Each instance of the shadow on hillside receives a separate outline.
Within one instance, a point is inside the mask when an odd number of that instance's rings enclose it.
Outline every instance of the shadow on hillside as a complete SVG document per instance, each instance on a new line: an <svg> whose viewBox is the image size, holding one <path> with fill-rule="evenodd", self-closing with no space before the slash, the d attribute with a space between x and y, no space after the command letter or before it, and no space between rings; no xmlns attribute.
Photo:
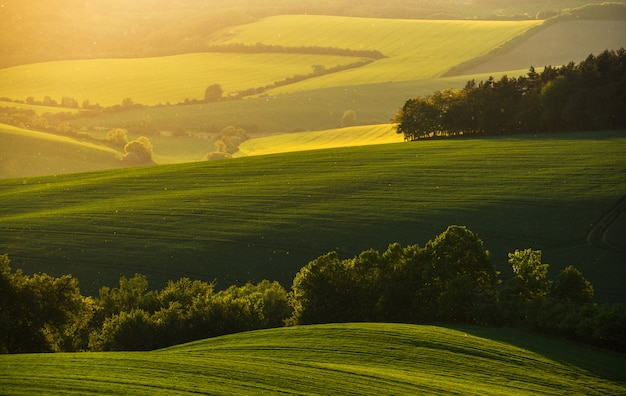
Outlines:
<svg viewBox="0 0 626 396"><path fill-rule="evenodd" d="M510 328L496 328L473 326L444 326L452 329L465 332L478 337L506 343L537 353L561 364L575 366L603 378L626 383L626 372L624 368L626 364L626 354L623 354L557 338Z"/></svg>

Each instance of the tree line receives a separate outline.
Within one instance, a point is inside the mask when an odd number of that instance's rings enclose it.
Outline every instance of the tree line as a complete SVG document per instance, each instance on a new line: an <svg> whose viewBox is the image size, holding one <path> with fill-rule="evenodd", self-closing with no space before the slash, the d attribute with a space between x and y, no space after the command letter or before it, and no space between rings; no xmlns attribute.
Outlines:
<svg viewBox="0 0 626 396"><path fill-rule="evenodd" d="M542 262L540 250L517 250L509 255L513 276L503 281L490 260L490 254L478 236L465 227L451 226L424 246L393 243L383 253L369 249L350 259L340 259L336 252L327 253L311 261L296 274L290 292L278 283L265 280L215 291L216 283L183 278L170 282L161 290L148 290L147 277L137 274L131 278L121 277L118 287L101 287L97 297L81 296L77 279L67 275L57 278L44 274L25 275L21 270L11 271L8 255L0 256L0 353L56 351L150 350L199 339L237 332L290 325L341 322L377 321L415 323L459 323L521 327L626 352L626 304L600 305L593 302L593 286L576 267L568 266L552 280L548 276L549 265Z"/></svg>
<svg viewBox="0 0 626 396"><path fill-rule="evenodd" d="M561 67L546 66L540 73L531 67L527 75L516 78L504 76L497 80L491 77L486 81L469 80L463 89L438 91L425 97L409 99L393 118L398 133L404 134L406 141L437 137L504 135L508 134L529 133L563 132L583 130L601 130L626 128L626 112L623 107L626 102L626 51L622 48L616 51L607 49L597 56L591 55L577 65L573 62Z"/></svg>
<svg viewBox="0 0 626 396"><path fill-rule="evenodd" d="M255 54L264 53L290 53L316 55L327 55L353 57L358 57L374 59L381 59L385 57L383 53L378 50L360 50L334 47L308 46L288 46L265 44L258 42L253 45L241 43L233 43L221 45L212 45L207 47L206 52L239 53Z"/></svg>

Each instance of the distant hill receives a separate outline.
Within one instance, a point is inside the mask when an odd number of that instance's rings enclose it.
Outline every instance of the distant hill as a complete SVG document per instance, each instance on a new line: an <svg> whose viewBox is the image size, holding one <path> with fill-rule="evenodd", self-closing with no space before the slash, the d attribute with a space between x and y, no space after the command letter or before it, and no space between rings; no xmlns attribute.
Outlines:
<svg viewBox="0 0 626 396"><path fill-rule="evenodd" d="M626 20L580 20L578 21L565 21L549 26L530 36L525 40L504 53L477 65L465 69L457 70L456 74L470 74L508 71L531 67L540 68L546 66L558 66L567 64L572 61L577 62L583 60L591 53L598 54L607 49L617 50L622 47L626 48Z"/></svg>
<svg viewBox="0 0 626 396"><path fill-rule="evenodd" d="M624 356L513 330L470 327L452 328L398 324L360 323L300 326L243 333L199 341L152 352L125 352L0 355L0 385L11 393L29 395L47 394L56 395L78 392L82 394L192 394L233 395L284 394L432 395L449 394L513 395L518 394L625 394L626 390L623 368L626 364Z"/></svg>
<svg viewBox="0 0 626 396"><path fill-rule="evenodd" d="M80 0L4 0L0 9L0 68L45 61L77 59L153 57L204 51L207 36L222 28L249 23L268 16L297 14L402 19L535 19L546 13L554 14L563 9L580 6L593 1L585 0L533 1L522 0L492 1L454 1L422 0L418 2L408 2L404 0L388 0L384 2L372 0L302 0L298 1L268 0L261 3L254 0L209 1L203 0L180 0L175 2L164 0L94 0L87 2Z"/></svg>

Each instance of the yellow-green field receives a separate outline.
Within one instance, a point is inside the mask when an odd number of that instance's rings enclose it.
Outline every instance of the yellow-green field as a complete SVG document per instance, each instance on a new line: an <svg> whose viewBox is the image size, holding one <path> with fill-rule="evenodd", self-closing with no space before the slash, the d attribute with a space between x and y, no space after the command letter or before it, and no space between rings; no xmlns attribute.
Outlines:
<svg viewBox="0 0 626 396"><path fill-rule="evenodd" d="M199 53L153 58L85 60L50 62L0 69L0 96L15 99L24 99L30 95L39 101L47 95L58 101L64 96L69 96L81 102L86 100L106 106L120 104L124 98L132 98L134 102L149 105L171 102L172 104L182 102L186 99L203 99L205 87L214 84L221 84L225 94L251 88L262 87L295 75L307 75L313 71L313 65L321 65L327 68L354 63L359 58L338 56L291 54L251 54Z"/></svg>
<svg viewBox="0 0 626 396"><path fill-rule="evenodd" d="M279 88L271 92L281 93L335 86L368 84L377 82L404 81L436 78L455 65L484 54L534 26L540 25L544 21L473 21L401 20L366 18L352 18L328 16L287 15L271 17L252 24L244 25L219 32L212 37L215 44L238 43L253 44L258 43L296 47L301 46L332 46L342 48L378 50L388 57L363 67Z"/></svg>
<svg viewBox="0 0 626 396"><path fill-rule="evenodd" d="M333 129L322 131L292 133L251 139L242 144L236 156L246 156L272 154L278 153L342 147L359 146L403 142L402 135L397 134L394 127L389 124L359 126Z"/></svg>
<svg viewBox="0 0 626 396"><path fill-rule="evenodd" d="M6 125L0 124L0 178L23 177L47 174L55 174L81 172L96 170L116 168L121 166L120 161L121 153L107 147L80 141L67 137L58 136L46 133L36 132Z"/></svg>
<svg viewBox="0 0 626 396"><path fill-rule="evenodd" d="M433 21L289 15L268 18L258 22L223 31L211 38L206 44L216 45L232 43L279 45L290 47L309 46L375 50L381 51L386 57L365 66L307 80L272 91L280 93L329 87L396 81L405 81L435 78L457 64L483 54L543 21ZM236 91L265 86L295 75L307 75L313 71L313 64L329 68L356 62L359 58L335 56L295 54L273 54L199 53L155 58L59 61L20 66L0 70L0 96L23 100L30 95L39 101L47 95L58 101L65 95L82 102L86 100L106 106L120 104L125 97L142 104L179 103L187 99L202 99L207 85L220 84L226 94Z"/></svg>

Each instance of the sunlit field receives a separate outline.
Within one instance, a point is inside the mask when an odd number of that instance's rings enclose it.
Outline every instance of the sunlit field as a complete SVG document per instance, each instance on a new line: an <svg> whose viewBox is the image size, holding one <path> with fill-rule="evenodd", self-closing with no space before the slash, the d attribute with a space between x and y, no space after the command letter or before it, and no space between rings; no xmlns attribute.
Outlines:
<svg viewBox="0 0 626 396"><path fill-rule="evenodd" d="M325 131L292 133L252 139L245 142L241 145L237 156L247 156L322 149L392 143L403 142L403 135L396 133L395 126L388 124L378 125L358 126L334 129Z"/></svg>
<svg viewBox="0 0 626 396"><path fill-rule="evenodd" d="M626 173L622 154L626 146L623 133L591 133L547 136L415 142L308 151L196 163L137 168L85 174L0 181L0 251L9 254L14 268L22 268L29 273L43 271L55 276L70 273L79 279L83 293L92 294L102 285L116 285L120 275L146 274L153 288L162 288L166 281L184 276L204 280L218 279L218 287L264 279L277 280L288 288L297 271L312 259L334 249L344 258L369 248L384 249L392 242L422 245L452 224L466 225L483 239L498 269L506 276L510 273L506 253L530 247L544 250L544 260L553 266L553 273L570 264L578 267L595 286L597 299L626 301L621 281L626 275L621 254L588 246L585 238L593 223L623 195Z"/></svg>
<svg viewBox="0 0 626 396"><path fill-rule="evenodd" d="M226 93L265 86L292 76L311 74L314 64L327 68L354 63L358 58L333 56L294 54L249 54L203 53L154 58L87 60L50 62L0 69L0 96L24 100L28 95L40 100L47 95L58 100L65 96L73 97L81 103L86 100L106 106L120 104L124 98L131 98L137 103L150 105L182 102L186 99L202 99L206 86L219 83ZM355 50L364 49L381 51L386 57L367 66L315 78L277 90L273 94L329 87L366 84L380 82L420 80L438 77L456 64L483 54L533 26L539 25L541 21L495 22L485 21L411 21L321 16L283 16L264 19L259 22L218 33L208 44L242 43L252 45L260 42L267 45L335 47Z"/></svg>
<svg viewBox="0 0 626 396"><path fill-rule="evenodd" d="M6 355L0 356L0 380L8 394L39 394L58 395L76 392L82 394L156 394L179 395L205 393L214 395L307 394L380 395L440 394L444 393L498 395L559 394L620 394L626 392L624 373L618 369L626 364L623 356L508 329L452 328L395 324L373 324L363 323L305 326L249 332L199 341L152 352L120 352Z"/></svg>
<svg viewBox="0 0 626 396"><path fill-rule="evenodd" d="M253 44L257 42L287 46L333 46L342 48L379 50L388 57L361 68L298 83L273 90L273 94L337 86L349 86L381 82L432 79L440 76L453 66L486 53L534 26L540 25L543 21L463 21L403 20L322 16L274 16L257 22L216 33L213 37L214 43L240 43Z"/></svg>
<svg viewBox="0 0 626 396"><path fill-rule="evenodd" d="M187 99L203 99L205 87L220 83L225 95L250 88L262 87L295 75L307 75L313 71L312 65L321 65L328 68L355 62L359 58L321 55L287 54L249 54L201 53L153 58L61 61L18 66L0 70L0 96L25 100L29 95L40 101L47 95L58 101L64 96L72 97L81 103L85 100L105 106L120 105L125 98L130 98L136 103L151 105L183 102Z"/></svg>
<svg viewBox="0 0 626 396"><path fill-rule="evenodd" d="M0 124L0 178L22 177L48 174L71 173L121 167L120 161L121 153L107 147L90 143L78 141L70 138L28 130L6 125Z"/></svg>

